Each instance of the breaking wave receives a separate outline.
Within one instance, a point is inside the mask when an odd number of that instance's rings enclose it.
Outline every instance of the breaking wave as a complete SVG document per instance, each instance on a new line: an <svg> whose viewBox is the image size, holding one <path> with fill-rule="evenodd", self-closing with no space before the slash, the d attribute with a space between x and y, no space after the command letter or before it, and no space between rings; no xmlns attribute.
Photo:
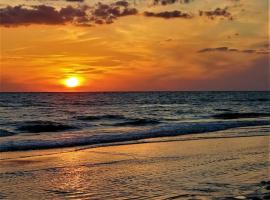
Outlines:
<svg viewBox="0 0 270 200"><path fill-rule="evenodd" d="M124 116L120 115L92 115L88 116L77 116L76 119L85 121L89 121L104 120L104 119L107 120L122 120L127 119Z"/></svg>
<svg viewBox="0 0 270 200"><path fill-rule="evenodd" d="M125 122L117 123L114 124L114 126L138 126L151 125L158 124L161 122L155 119L145 119L141 118L143 119L131 119Z"/></svg>
<svg viewBox="0 0 270 200"><path fill-rule="evenodd" d="M227 112L229 113L223 113L214 115L211 117L218 119L234 119L249 118L253 118L266 117L270 117L270 113L231 113Z"/></svg>
<svg viewBox="0 0 270 200"><path fill-rule="evenodd" d="M16 134L17 133L9 131L2 129L0 129L0 137L5 137L12 136Z"/></svg>
<svg viewBox="0 0 270 200"><path fill-rule="evenodd" d="M55 122L47 121L28 121L20 123L19 124L16 130L22 132L34 133L47 132L53 132L64 131L74 129L76 129L76 127L68 125Z"/></svg>
<svg viewBox="0 0 270 200"><path fill-rule="evenodd" d="M18 142L2 142L0 145L0 152L12 151L29 150L44 149L66 147L70 147L86 145L95 145L109 143L121 142L125 142L143 139L162 137L166 137L183 135L188 134L198 134L211 132L243 127L256 126L270 125L270 121L268 120L236 121L231 121L226 121L199 122L186 122L170 125L157 126L147 130L130 132L119 134L98 134L89 136L69 138L61 138L49 140L26 140ZM21 127L20 130L34 131L38 131L46 129L47 131L53 129L54 131L57 130L69 129L73 127L71 127L64 125L56 123L56 124L49 122L42 122L43 124L38 123L38 124L31 122L30 125Z"/></svg>

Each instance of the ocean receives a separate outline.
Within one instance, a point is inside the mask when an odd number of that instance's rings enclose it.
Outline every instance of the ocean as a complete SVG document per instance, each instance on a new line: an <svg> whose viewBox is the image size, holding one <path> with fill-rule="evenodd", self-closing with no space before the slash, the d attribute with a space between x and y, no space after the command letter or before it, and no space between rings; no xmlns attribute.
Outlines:
<svg viewBox="0 0 270 200"><path fill-rule="evenodd" d="M94 146L103 145L112 145L119 142L131 142L135 143L142 140L155 138L156 141L165 137L196 135L207 137L209 133L235 128L256 127L269 127L263 131L249 131L238 133L231 132L233 137L246 136L253 134L268 135L270 122L270 92L95 92L91 93L0 93L0 152L57 148L72 147L78 147L86 145Z"/></svg>

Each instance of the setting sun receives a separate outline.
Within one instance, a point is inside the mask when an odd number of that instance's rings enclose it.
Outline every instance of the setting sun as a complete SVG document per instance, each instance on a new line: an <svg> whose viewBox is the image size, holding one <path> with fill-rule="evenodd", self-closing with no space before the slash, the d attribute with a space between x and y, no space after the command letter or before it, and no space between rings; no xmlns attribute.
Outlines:
<svg viewBox="0 0 270 200"><path fill-rule="evenodd" d="M65 81L65 85L68 87L72 87L70 88L76 87L80 85L80 82L78 78L76 77L69 77L71 78L67 78Z"/></svg>

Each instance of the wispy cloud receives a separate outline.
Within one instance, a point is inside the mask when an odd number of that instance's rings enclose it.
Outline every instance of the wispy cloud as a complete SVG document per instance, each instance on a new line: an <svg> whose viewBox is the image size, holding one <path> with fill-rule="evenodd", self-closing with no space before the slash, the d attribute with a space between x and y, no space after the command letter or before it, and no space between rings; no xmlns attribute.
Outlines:
<svg viewBox="0 0 270 200"><path fill-rule="evenodd" d="M270 51L267 49L262 49L258 50L252 49L242 49L244 50L232 48L226 47L217 47L215 48L205 48L198 51L198 53L215 52L233 52L244 53L248 53L265 54L270 54Z"/></svg>

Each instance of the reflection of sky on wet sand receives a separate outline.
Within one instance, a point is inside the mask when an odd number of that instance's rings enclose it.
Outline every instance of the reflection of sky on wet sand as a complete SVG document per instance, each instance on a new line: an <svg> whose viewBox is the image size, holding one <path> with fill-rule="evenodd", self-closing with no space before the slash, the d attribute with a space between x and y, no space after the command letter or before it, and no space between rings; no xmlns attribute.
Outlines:
<svg viewBox="0 0 270 200"><path fill-rule="evenodd" d="M10 172L1 175L1 193L8 193L12 196L20 195L22 197L30 197L55 198L79 199L100 198L151 198L161 198L170 197L178 195L197 195L206 199L208 195L217 196L237 194L240 188L244 194L254 189L251 184L244 189L240 186L249 183L255 183L259 180L264 179L267 169L266 165L268 152L268 144L269 138L266 136L263 137L256 137L217 139L210 139L189 141L175 142L152 143L106 147L83 150L45 156L41 156L15 160L1 161L1 172L8 171ZM11 193L16 188L17 193ZM27 192L31 189L31 193Z"/></svg>

